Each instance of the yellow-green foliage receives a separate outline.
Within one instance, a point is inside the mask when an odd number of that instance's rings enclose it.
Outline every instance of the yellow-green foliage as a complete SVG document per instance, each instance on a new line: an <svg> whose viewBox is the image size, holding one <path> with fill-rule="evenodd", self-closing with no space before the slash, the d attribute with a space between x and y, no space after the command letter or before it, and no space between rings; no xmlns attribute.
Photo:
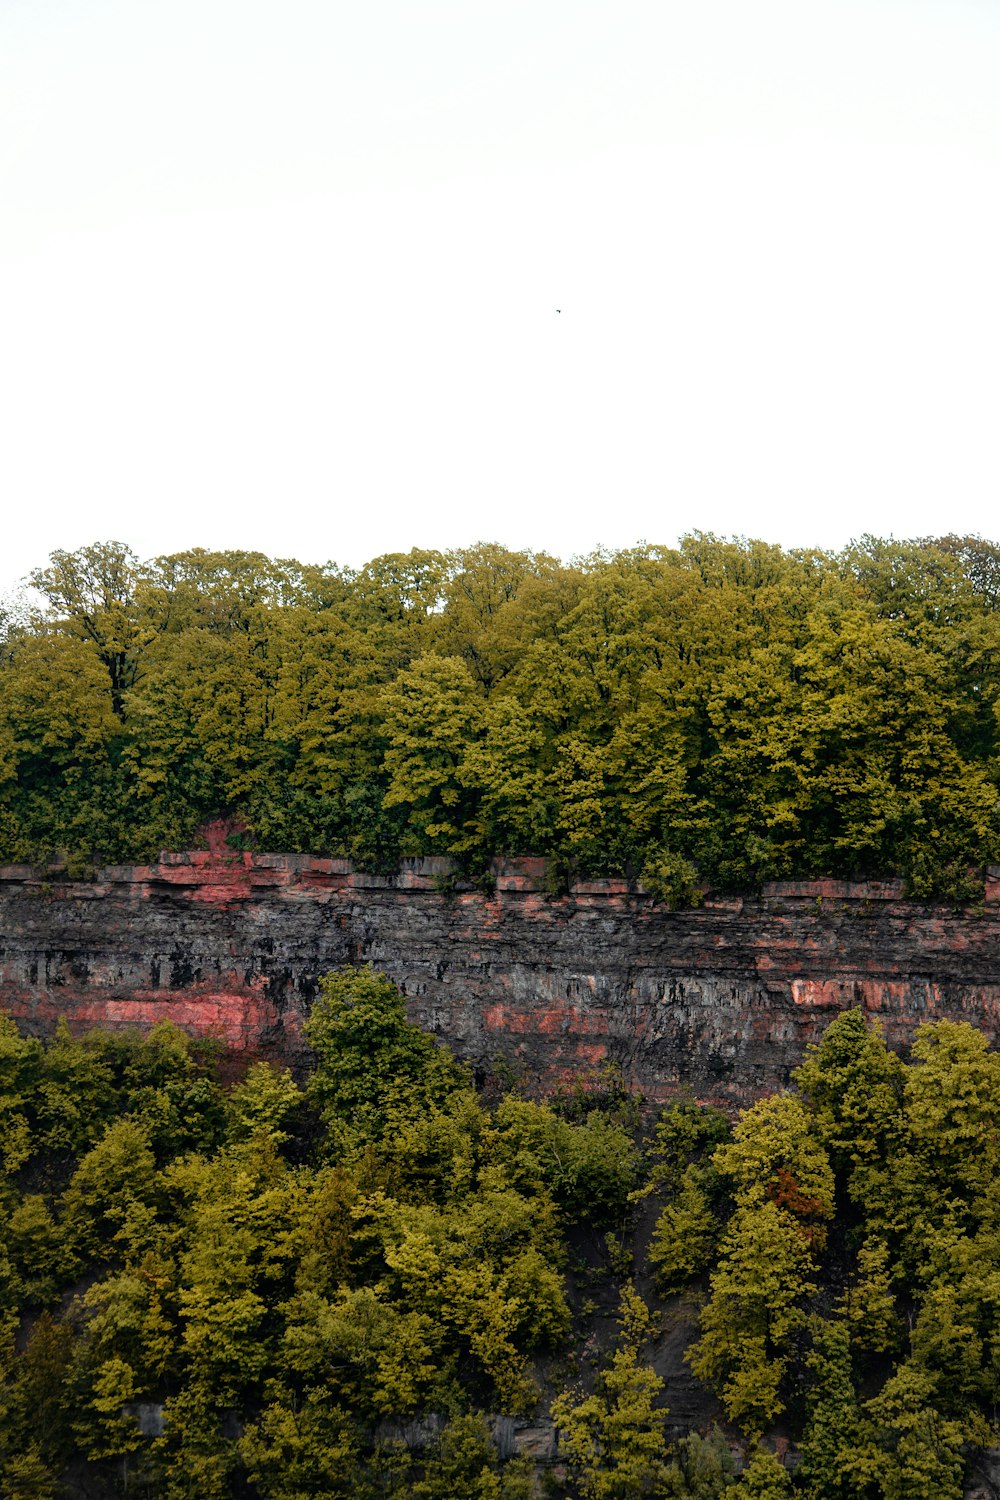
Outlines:
<svg viewBox="0 0 1000 1500"><path fill-rule="evenodd" d="M783 1413L799 1411L802 1462L793 1481L763 1450L749 1467L734 1495L802 1493L816 1500L864 1500L915 1495L959 1500L968 1454L977 1445L996 1441L995 1412L1000 1392L997 1307L1000 1294L1000 1237L997 1232L996 1159L1000 1102L996 1056L971 1026L944 1021L920 1027L907 1064L888 1054L879 1032L854 1012L836 1020L796 1074L804 1096L773 1096L745 1112L730 1141L715 1152L714 1167L732 1183L733 1200L689 1358L694 1371L715 1387L730 1417L757 1438Z"/></svg>
<svg viewBox="0 0 1000 1500"><path fill-rule="evenodd" d="M624 1286L621 1294L619 1343L594 1392L588 1395L563 1394L553 1403L552 1414L560 1430L560 1445L583 1500L632 1500L633 1496L661 1494L667 1478L668 1447L664 1429L666 1409L658 1400L663 1388L663 1381L640 1356L651 1330L648 1309L630 1284Z"/></svg>
<svg viewBox="0 0 1000 1500"><path fill-rule="evenodd" d="M63 852L80 868L94 857L137 858L191 842L205 817L224 811L239 817L259 847L349 854L371 868L391 867L401 854L452 854L476 873L493 854L548 854L558 866L633 873L667 904L698 902L705 883L743 888L787 876L902 874L917 894L973 895L976 870L1000 858L1000 566L998 549L972 538L897 542L865 537L837 555L692 534L674 548L651 546L561 563L488 543L463 550L384 555L355 572L238 552L191 551L143 562L114 542L56 554L31 579L48 606L24 622L0 621L0 860Z"/></svg>
<svg viewBox="0 0 1000 1500"><path fill-rule="evenodd" d="M717 1112L683 1101L650 1122L613 1097L539 1103L509 1094L487 1107L453 1057L407 1021L399 996L383 976L361 969L326 980L308 1027L314 1068L304 1083L260 1064L223 1089L210 1056L169 1025L140 1038L59 1033L44 1045L0 1023L0 1101L7 1145L0 1182L0 1498L163 1494L169 1500L293 1500L316 1495L345 1500L531 1499L539 1493L530 1463L501 1462L486 1415L553 1414L565 1480L550 1473L548 1490L566 1500L772 1500L798 1494L809 1500L959 1500L975 1448L995 1442L1000 1390L1000 1077L995 1056L971 1026L941 1021L920 1029L908 1058L896 1058L857 1012L836 1019L797 1073L798 1090L761 1099L730 1128ZM718 1396L730 1433L668 1437L670 1342L694 1318L689 1367ZM159 1435L143 1434L137 1413L150 1406L163 1417ZM403 1422L424 1430L425 1446L410 1448L398 1436ZM798 1448L798 1464L784 1464L778 1436ZM607 1231L621 1252L608 1265L601 1250ZM603 1338L617 1297L618 1338ZM742 1465L729 1451L742 1428Z"/></svg>
<svg viewBox="0 0 1000 1500"><path fill-rule="evenodd" d="M111 1494L130 1465L164 1496L235 1496L252 1480L262 1498L327 1492L362 1499L375 1472L428 1500L458 1483L487 1500L519 1500L532 1492L524 1465L502 1467L477 1411L530 1412L539 1395L531 1359L564 1347L570 1331L566 1234L593 1209L599 1222L624 1221L639 1157L630 1135L596 1113L575 1124L545 1105L507 1098L488 1111L451 1055L406 1020L399 993L381 976L364 969L329 977L307 1025L315 1063L304 1090L288 1074L258 1063L225 1092L183 1032L161 1025L144 1038L91 1035L75 1042L63 1027L49 1045L22 1039L8 1021L0 1025L0 1087L9 1148L0 1193L0 1374L0 1486L53 1490L68 1466L85 1464L89 1492ZM374 1425L430 1412L453 1416L424 1460L391 1448L373 1459ZM135 1413L144 1403L163 1407L164 1431L154 1439L143 1438ZM42 1428L31 1419L34 1407L49 1413Z"/></svg>

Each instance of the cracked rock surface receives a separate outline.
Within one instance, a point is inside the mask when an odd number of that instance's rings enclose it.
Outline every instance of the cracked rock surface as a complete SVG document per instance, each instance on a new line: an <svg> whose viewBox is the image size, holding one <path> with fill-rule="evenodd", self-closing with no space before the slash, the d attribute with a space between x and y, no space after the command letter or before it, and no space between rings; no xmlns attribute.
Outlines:
<svg viewBox="0 0 1000 1500"><path fill-rule="evenodd" d="M897 883L773 883L757 899L708 899L697 909L669 911L623 881L587 881L549 896L541 861L499 862L490 894L454 886L433 860L409 861L392 877L362 874L340 859L205 852L164 856L156 866L102 869L90 882L67 880L59 869L0 868L0 1005L34 1033L48 1032L63 1015L72 1027L148 1025L166 1016L192 1031L211 1031L242 1051L297 1060L302 1056L301 1024L323 974L348 964L371 963L388 974L404 993L411 1016L480 1070L501 1064L540 1089L613 1065L652 1100L683 1091L731 1109L786 1084L805 1047L841 1009L857 1005L880 1018L891 1045L905 1045L919 1023L940 1017L969 1020L996 1042L1000 1034L1000 882L987 881L982 904L959 911L907 901Z"/></svg>

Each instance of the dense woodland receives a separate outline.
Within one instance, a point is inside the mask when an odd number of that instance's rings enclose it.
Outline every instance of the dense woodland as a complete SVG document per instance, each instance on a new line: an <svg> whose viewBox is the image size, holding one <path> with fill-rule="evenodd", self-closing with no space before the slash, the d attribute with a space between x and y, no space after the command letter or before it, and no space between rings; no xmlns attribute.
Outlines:
<svg viewBox="0 0 1000 1500"><path fill-rule="evenodd" d="M1000 1381L1000 1059L971 1026L943 1021L920 1028L909 1059L895 1057L857 1011L843 1014L809 1053L791 1091L760 1100L731 1127L718 1112L683 1100L653 1116L606 1078L541 1104L522 1096L510 1077L479 1094L451 1055L406 1021L400 996L381 976L365 969L328 978L307 1025L314 1066L302 1084L261 1062L223 1086L219 1056L164 1024L142 1037L59 1033L46 1045L0 1025L0 1365L0 1495L6 1500L135 1495L180 1500L377 1500L555 1500L779 1500L957 1500L977 1447L994 1441ZM550 1412L560 1432L560 1464L541 1473L524 1457L500 1463L490 1432L495 1414ZM687 1364L706 1388L706 1420L687 1434L671 1429L662 1350L676 1328L688 1331ZM407 1446L391 1423L420 1416L427 1441ZM140 1431L140 1412L157 1413L153 1431Z"/></svg>
<svg viewBox="0 0 1000 1500"><path fill-rule="evenodd" d="M564 563L492 545L382 556L358 571L197 550L143 564L117 543L54 555L30 580L45 608L10 609L0 623L0 860L21 861L62 854L74 869L190 845L208 816L230 814L258 848L342 854L380 870L407 854L446 853L481 875L494 854L547 854L555 871L626 872L669 901L692 901L706 885L750 890L769 877L902 874L916 895L973 893L978 870L1000 857L1000 548L971 537L895 543L866 537L836 555L693 534L676 549L651 546Z"/></svg>

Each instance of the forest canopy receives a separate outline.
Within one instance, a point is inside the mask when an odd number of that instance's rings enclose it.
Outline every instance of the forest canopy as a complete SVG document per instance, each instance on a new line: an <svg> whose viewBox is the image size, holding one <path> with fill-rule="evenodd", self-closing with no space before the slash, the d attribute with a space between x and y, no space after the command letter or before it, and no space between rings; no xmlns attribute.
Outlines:
<svg viewBox="0 0 1000 1500"><path fill-rule="evenodd" d="M208 817L232 816L257 848L348 855L364 867L384 870L406 855L449 854L474 873L496 855L545 854L560 868L636 876L664 900L691 900L703 886L751 890L769 878L902 875L915 895L969 896L983 867L1000 857L1000 547L974 537L900 542L864 537L837 554L693 534L674 548L647 546L572 561L490 545L383 555L357 570L200 549L143 562L117 542L57 553L29 578L38 606L0 616L0 860L149 860L161 847L188 848Z"/></svg>
<svg viewBox="0 0 1000 1500"><path fill-rule="evenodd" d="M0 1497L168 1500L636 1500L960 1500L981 1448L996 1444L1000 1385L1000 1058L972 1026L943 1020L919 1027L908 1056L896 1056L858 1010L842 1013L808 1052L788 1091L758 1100L734 1121L688 1097L654 1112L610 1075L584 1080L541 1103L497 1076L480 1092L454 1055L406 1020L403 999L385 977L364 968L328 976L305 1027L312 1054L304 1079L257 1061L233 1081L233 1060L164 1023L144 1035L58 1032L45 1044L0 1021ZM498 1452L499 1418L558 1429L558 1464Z"/></svg>

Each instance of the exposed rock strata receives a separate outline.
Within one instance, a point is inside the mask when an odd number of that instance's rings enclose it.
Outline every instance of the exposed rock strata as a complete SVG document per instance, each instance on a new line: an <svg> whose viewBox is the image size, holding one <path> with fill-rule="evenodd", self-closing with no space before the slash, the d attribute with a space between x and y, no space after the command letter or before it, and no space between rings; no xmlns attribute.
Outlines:
<svg viewBox="0 0 1000 1500"><path fill-rule="evenodd" d="M783 1084L806 1046L841 1008L858 1004L881 1017L891 1043L903 1043L921 1021L941 1016L967 1019L1000 1038L1000 880L989 880L981 907L958 912L906 901L897 884L774 883L756 900L710 899L700 909L670 912L621 881L584 881L561 896L546 895L541 861L498 865L495 892L446 891L446 866L434 861L410 862L391 879L356 873L346 861L299 856L233 854L216 850L163 857L157 866L106 868L90 883L20 867L0 869L0 1004L34 1032L46 1032L64 1014L72 1026L147 1024L166 1016L193 1030L213 1030L244 1051L295 1056L301 1046L301 1022L324 971L370 961L400 984L414 1019L437 1033L476 1066L502 1059L540 1084L567 1081L611 1061L652 1098L665 1098L681 1088L730 1107Z"/></svg>

